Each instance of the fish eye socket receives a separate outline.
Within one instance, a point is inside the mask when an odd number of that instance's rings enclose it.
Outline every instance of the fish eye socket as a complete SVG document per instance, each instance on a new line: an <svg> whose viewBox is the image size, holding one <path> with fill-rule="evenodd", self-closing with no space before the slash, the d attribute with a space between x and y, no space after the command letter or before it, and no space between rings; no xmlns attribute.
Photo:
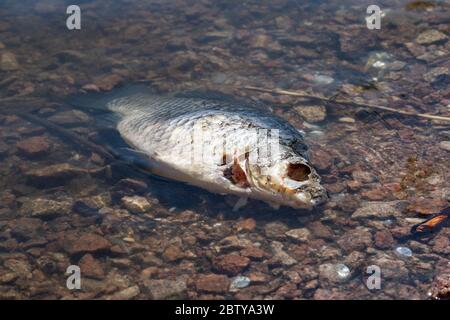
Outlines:
<svg viewBox="0 0 450 320"><path fill-rule="evenodd" d="M294 164L289 164L287 170L287 175L290 179L301 182L304 181L308 180L308 177L311 172L311 169L306 165L298 163Z"/></svg>

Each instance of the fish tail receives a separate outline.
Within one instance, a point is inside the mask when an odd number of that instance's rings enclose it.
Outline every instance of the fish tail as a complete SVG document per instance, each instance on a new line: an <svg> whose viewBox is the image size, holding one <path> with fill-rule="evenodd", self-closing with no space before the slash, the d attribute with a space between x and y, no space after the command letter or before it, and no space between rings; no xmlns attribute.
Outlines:
<svg viewBox="0 0 450 320"><path fill-rule="evenodd" d="M129 97L138 94L146 93L150 94L154 92L148 85L142 84L134 84L132 85L127 85L113 89L112 91L106 92L95 92L79 93L69 96L67 103L75 108L88 112L92 114L102 114L114 111L109 109L109 104L114 100L125 97Z"/></svg>
<svg viewBox="0 0 450 320"><path fill-rule="evenodd" d="M114 100L126 97L131 97L134 95L146 93L152 93L152 89L143 84L137 84L133 85L128 85L116 88L108 92L85 92L79 93L69 96L66 102L74 108L84 111L94 117L100 126L109 127L114 127L120 118L120 115L111 108L114 104Z"/></svg>

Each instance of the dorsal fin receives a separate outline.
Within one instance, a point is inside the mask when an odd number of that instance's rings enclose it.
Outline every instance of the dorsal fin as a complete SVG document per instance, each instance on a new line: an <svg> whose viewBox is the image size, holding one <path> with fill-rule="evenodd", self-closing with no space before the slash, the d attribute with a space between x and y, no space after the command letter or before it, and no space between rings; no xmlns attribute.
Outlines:
<svg viewBox="0 0 450 320"><path fill-rule="evenodd" d="M188 91L176 93L174 96L176 97L185 98L192 98L203 99L220 101L235 102L242 102L240 103L244 102L230 95L217 91L208 91L198 90L194 90L192 91Z"/></svg>

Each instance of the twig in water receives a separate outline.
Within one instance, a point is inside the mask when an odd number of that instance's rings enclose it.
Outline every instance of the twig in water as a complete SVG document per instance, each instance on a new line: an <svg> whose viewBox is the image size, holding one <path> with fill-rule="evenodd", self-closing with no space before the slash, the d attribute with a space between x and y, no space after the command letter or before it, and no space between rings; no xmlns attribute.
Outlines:
<svg viewBox="0 0 450 320"><path fill-rule="evenodd" d="M329 98L317 95L299 92L289 91L281 89L268 89L251 86L245 86L240 89L242 89L263 92L282 95L286 95L320 100L336 104L343 104L350 105L358 107L362 107L376 109L391 112L404 115L413 116L417 117L450 122L450 117L418 113L411 112L378 105L369 104L352 101L350 100Z"/></svg>

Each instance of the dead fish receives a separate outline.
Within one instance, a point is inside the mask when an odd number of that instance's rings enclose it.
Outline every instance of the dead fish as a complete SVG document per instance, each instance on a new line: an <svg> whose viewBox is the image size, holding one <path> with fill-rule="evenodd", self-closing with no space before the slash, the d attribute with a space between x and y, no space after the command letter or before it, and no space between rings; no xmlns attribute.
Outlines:
<svg viewBox="0 0 450 320"><path fill-rule="evenodd" d="M308 150L303 133L269 111L252 103L215 92L190 92L162 95L155 94L143 86L122 87L106 94L85 94L69 100L70 104L99 113L96 117L114 127L130 147L149 161L151 172L156 175L190 184L218 194L233 194L241 197L234 209L245 204L248 198L259 199L275 207L282 205L297 208L311 208L327 200L327 192L321 184L321 179L309 161ZM269 139L273 145L268 144Z"/></svg>

